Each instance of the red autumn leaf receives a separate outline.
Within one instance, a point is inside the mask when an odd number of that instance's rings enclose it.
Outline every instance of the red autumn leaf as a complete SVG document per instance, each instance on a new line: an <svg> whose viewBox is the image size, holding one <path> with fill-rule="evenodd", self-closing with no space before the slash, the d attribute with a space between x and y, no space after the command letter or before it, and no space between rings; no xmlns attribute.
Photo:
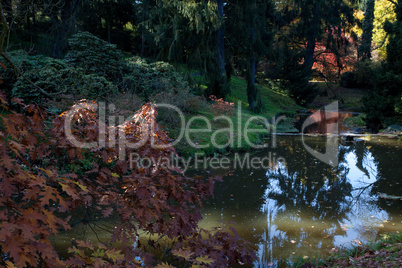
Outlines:
<svg viewBox="0 0 402 268"><path fill-rule="evenodd" d="M22 243L17 237L7 237L5 240L3 245L2 246L2 251L6 253L9 253L11 258L13 258L15 262L18 262L20 255L24 255L21 253L23 252L22 249L23 244Z"/></svg>
<svg viewBox="0 0 402 268"><path fill-rule="evenodd" d="M94 248L91 242L87 240L86 241L78 240L80 241L76 241L77 245L80 247L86 248L89 249L94 250Z"/></svg>
<svg viewBox="0 0 402 268"><path fill-rule="evenodd" d="M8 104L6 100L6 96L5 92L0 92L0 103L4 105L7 105Z"/></svg>
<svg viewBox="0 0 402 268"><path fill-rule="evenodd" d="M106 218L110 216L113 211L113 208L111 207L108 208L102 211L102 215Z"/></svg>
<svg viewBox="0 0 402 268"><path fill-rule="evenodd" d="M21 231L21 235L26 241L30 240L34 241L35 240L34 235L32 230L33 226L31 224L27 223L21 223L23 224L19 224L18 227Z"/></svg>
<svg viewBox="0 0 402 268"><path fill-rule="evenodd" d="M59 184L62 188L62 190L68 194L68 195L74 199L78 199L79 196L78 195L77 190L70 186L70 185L59 182Z"/></svg>
<svg viewBox="0 0 402 268"><path fill-rule="evenodd" d="M12 98L11 101L18 104L23 105L24 105L23 100L24 99L18 98Z"/></svg>
<svg viewBox="0 0 402 268"><path fill-rule="evenodd" d="M57 192L54 188L49 187L45 187L45 190L40 193L41 197L41 206L50 205L54 204L57 200L56 196L57 196L58 193ZM51 202L52 201L54 202Z"/></svg>

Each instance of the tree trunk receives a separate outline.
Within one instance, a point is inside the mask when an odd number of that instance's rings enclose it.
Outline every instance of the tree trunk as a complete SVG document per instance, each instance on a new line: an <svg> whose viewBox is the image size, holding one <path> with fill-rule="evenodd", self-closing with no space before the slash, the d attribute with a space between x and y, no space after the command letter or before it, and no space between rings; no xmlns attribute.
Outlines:
<svg viewBox="0 0 402 268"><path fill-rule="evenodd" d="M6 13L6 21L7 21L9 26L11 26L14 14L13 13L12 4L12 0L3 0L2 3L4 13Z"/></svg>
<svg viewBox="0 0 402 268"><path fill-rule="evenodd" d="M224 43L224 26L223 20L224 22L224 17L223 0L217 0L218 12L220 18L222 22L221 26L218 31L218 64L221 75L225 75L226 71L225 70L225 62Z"/></svg>
<svg viewBox="0 0 402 268"><path fill-rule="evenodd" d="M310 33L308 34L307 53L305 58L305 62L304 64L307 69L311 72L314 61L314 53L316 45L316 40L319 29L319 7L317 1L314 6L314 14L312 27L310 29Z"/></svg>
<svg viewBox="0 0 402 268"><path fill-rule="evenodd" d="M59 23L59 27L55 35L55 40L53 46L52 57L57 58L62 58L66 52L68 46L67 41L67 37L75 27L74 27L77 10L78 5L80 0L70 0L66 1L61 11L61 19Z"/></svg>
<svg viewBox="0 0 402 268"><path fill-rule="evenodd" d="M256 108L256 94L255 77L255 73L256 67L255 69L256 63L255 56L253 56L249 61L247 68L247 93L249 106L250 110L254 112Z"/></svg>
<svg viewBox="0 0 402 268"><path fill-rule="evenodd" d="M247 66L247 92L249 107L251 111L258 113L262 110L262 105L258 90L259 89L255 86L256 64L256 56L255 52L256 40L256 17L257 7L256 0L255 0L250 3L251 7L247 16L249 16L251 44L249 48L249 58Z"/></svg>
<svg viewBox="0 0 402 268"><path fill-rule="evenodd" d="M142 22L140 27L141 29L141 57L145 58L145 29L144 25L145 21L145 4L143 1L142 6Z"/></svg>

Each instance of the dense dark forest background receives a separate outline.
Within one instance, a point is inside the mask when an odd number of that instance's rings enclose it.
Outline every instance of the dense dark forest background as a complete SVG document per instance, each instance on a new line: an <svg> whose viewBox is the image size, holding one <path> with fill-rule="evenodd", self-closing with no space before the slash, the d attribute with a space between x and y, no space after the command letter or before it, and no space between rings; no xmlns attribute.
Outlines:
<svg viewBox="0 0 402 268"><path fill-rule="evenodd" d="M3 52L22 48L32 54L40 54L62 59L69 50L68 38L79 32L88 32L110 43L117 45L122 51L150 59L166 61L177 65L183 63L189 69L196 70L206 77L207 87L204 94L225 97L230 93L229 83L232 74L242 75L247 81L247 93L250 109L256 112L261 111L262 105L256 82L266 79L279 80L290 96L302 104L310 103L318 93L311 80L339 83L346 87L362 87L368 89L365 103L368 125L377 130L387 124L387 118L399 116L401 109L401 8L400 0L364 0L320 1L316 0L254 1L181 1L81 0L61 1L53 0L35 1L2 0L3 12L10 31L4 37Z"/></svg>

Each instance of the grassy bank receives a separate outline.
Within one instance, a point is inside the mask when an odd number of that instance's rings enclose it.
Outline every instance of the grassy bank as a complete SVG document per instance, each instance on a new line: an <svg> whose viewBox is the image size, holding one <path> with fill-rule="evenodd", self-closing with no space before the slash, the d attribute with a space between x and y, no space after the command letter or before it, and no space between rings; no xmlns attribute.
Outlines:
<svg viewBox="0 0 402 268"><path fill-rule="evenodd" d="M382 235L382 238L376 241L365 244L337 249L332 250L331 256L325 259L313 258L298 258L292 263L283 260L278 267L290 267L294 268L305 267L402 267L402 233L397 232L397 233L386 234Z"/></svg>
<svg viewBox="0 0 402 268"><path fill-rule="evenodd" d="M292 117L300 107L288 96L275 92L267 86L257 85L260 91L263 104L263 111L259 114L252 113L248 108L247 93L247 84L245 80L239 77L232 77L231 82L231 93L228 97L228 101L217 100L213 101L209 100L206 105L201 105L197 111L185 115L185 120L176 121L165 125L165 129L174 140L180 140L175 147L178 153L183 156L190 156L197 153L207 155L223 154L235 151L245 151L257 144L261 145L265 143L269 133L278 132L294 132L293 121ZM270 128L267 130L262 118L267 119L271 124L277 115L287 115L286 119L282 120L276 129ZM190 134L184 134L182 128L183 122L187 130L191 130Z"/></svg>

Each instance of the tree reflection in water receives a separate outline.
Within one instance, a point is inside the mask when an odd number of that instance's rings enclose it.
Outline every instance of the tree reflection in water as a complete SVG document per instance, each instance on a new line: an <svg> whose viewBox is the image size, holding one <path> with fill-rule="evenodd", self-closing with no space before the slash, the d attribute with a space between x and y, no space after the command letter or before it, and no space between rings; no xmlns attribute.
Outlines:
<svg viewBox="0 0 402 268"><path fill-rule="evenodd" d="M320 256L327 255L334 246L347 245L357 239L363 241L372 239L381 232L402 230L401 200L379 198L379 193L402 196L400 180L402 173L402 144L388 141L383 143L377 141L348 143L339 145L339 165L334 168L317 160L305 150L300 137L294 136L279 136L277 139L278 147L255 152L253 156L264 157L270 153L285 159L286 163L274 162L269 170L257 169L241 169L197 171L197 175L204 171L206 176L221 174L224 180L215 185L215 196L205 203L203 228L219 225L218 221L235 222L234 226L242 237L253 243L259 250L255 267L265 267L281 259L288 259L294 256L307 256L314 257L316 253ZM315 137L305 139L309 146L320 152L325 151L325 138Z"/></svg>
<svg viewBox="0 0 402 268"><path fill-rule="evenodd" d="M278 150L286 154L288 161L286 165L279 165L274 169L267 171L268 185L265 194L266 204L262 205L262 210L267 216L268 222L264 240L268 243L264 247L260 247L260 257L267 256L260 261L260 267L274 256L278 259L287 259L294 251L306 255L311 253L311 249L316 250L322 248L330 250L333 244L334 235L343 235L342 224L347 218L347 214L350 210L352 186L346 177L349 171L344 157L349 148L341 146L339 156L340 163L337 169L322 163L305 151L301 142L295 138L282 144ZM321 150L322 141L314 144L316 150Z"/></svg>

